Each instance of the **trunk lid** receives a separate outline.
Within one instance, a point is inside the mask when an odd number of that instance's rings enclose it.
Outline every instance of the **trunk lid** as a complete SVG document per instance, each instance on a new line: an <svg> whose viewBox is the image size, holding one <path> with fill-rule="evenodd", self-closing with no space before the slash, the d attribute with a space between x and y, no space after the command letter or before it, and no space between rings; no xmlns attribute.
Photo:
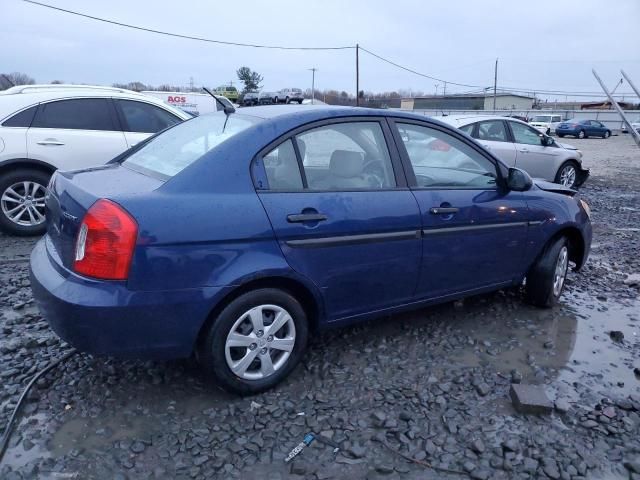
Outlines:
<svg viewBox="0 0 640 480"><path fill-rule="evenodd" d="M58 257L64 267L71 269L75 258L75 245L77 234L87 210L100 198L106 198L118 203L117 198L122 195L138 194L152 191L162 185L162 181L142 174L116 164L75 171L58 172L52 177L45 200L47 223L48 248L53 249L54 256Z"/></svg>

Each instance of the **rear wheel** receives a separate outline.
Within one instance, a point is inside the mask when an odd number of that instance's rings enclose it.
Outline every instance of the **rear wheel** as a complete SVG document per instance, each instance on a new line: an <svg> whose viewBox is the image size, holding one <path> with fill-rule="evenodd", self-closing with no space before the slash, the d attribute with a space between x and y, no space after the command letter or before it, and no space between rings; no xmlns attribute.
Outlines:
<svg viewBox="0 0 640 480"><path fill-rule="evenodd" d="M6 173L0 177L0 230L13 235L24 236L39 235L44 233L46 228L45 219L45 200L46 188L51 174L36 169L24 168Z"/></svg>
<svg viewBox="0 0 640 480"><path fill-rule="evenodd" d="M562 138L566 135L562 134L558 134L560 133L556 134L558 135L558 137Z"/></svg>
<svg viewBox="0 0 640 480"><path fill-rule="evenodd" d="M279 101L277 96L275 96L273 101L276 105L278 102Z"/></svg>
<svg viewBox="0 0 640 480"><path fill-rule="evenodd" d="M285 104L289 104L290 102L290 100L288 96L285 98Z"/></svg>
<svg viewBox="0 0 640 480"><path fill-rule="evenodd" d="M558 171L555 178L555 182L569 188L574 188L577 180L578 166L576 162L570 160L561 165Z"/></svg>
<svg viewBox="0 0 640 480"><path fill-rule="evenodd" d="M547 308L557 304L564 288L568 267L569 257L569 253L567 241L565 237L561 237L548 245L545 250L527 275L526 280L525 298L530 303L536 306Z"/></svg>
<svg viewBox="0 0 640 480"><path fill-rule="evenodd" d="M245 293L231 302L224 308L213 322L199 345L198 356L203 367L221 387L229 391L242 395L255 394L273 387L285 378L294 368L303 356L306 348L308 332L307 316L299 302L287 292L276 289L265 288Z"/></svg>
<svg viewBox="0 0 640 480"><path fill-rule="evenodd" d="M584 130L580 130L578 133L577 138L582 139L586 138L587 137L585 132Z"/></svg>

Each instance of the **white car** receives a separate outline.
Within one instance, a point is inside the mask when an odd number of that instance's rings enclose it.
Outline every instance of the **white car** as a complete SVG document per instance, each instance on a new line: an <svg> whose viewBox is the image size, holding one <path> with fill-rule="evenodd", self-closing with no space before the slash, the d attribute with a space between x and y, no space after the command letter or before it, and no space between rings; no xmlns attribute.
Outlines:
<svg viewBox="0 0 640 480"><path fill-rule="evenodd" d="M530 119L529 124L544 134L549 135L556 130L557 126L563 121L562 115L552 114L539 114Z"/></svg>
<svg viewBox="0 0 640 480"><path fill-rule="evenodd" d="M509 117L487 116L447 116L437 118L458 128L477 140L478 143L491 152L504 163L508 166L520 168L528 172L530 176L561 184L567 187L576 188L583 184L589 176L589 170L582 167L582 152L570 145L557 142L552 138L538 131L525 122Z"/></svg>
<svg viewBox="0 0 640 480"><path fill-rule="evenodd" d="M631 122L631 126L637 131L640 133L640 116L633 121ZM622 133L628 133L628 129L626 123L623 123L621 129Z"/></svg>
<svg viewBox="0 0 640 480"><path fill-rule="evenodd" d="M45 229L44 199L49 178L55 170L72 170L103 164L155 133L192 116L157 99L128 90L106 87L63 85L32 85L13 87L0 93L0 230L17 235L34 235L43 233Z"/></svg>

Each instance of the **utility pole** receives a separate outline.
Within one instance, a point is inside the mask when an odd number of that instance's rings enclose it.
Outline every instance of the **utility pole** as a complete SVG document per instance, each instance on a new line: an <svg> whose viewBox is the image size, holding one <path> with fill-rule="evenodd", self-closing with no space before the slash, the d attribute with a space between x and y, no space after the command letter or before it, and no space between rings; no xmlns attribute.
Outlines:
<svg viewBox="0 0 640 480"><path fill-rule="evenodd" d="M434 84L435 88L435 95L437 98L437 95L439 84Z"/></svg>
<svg viewBox="0 0 640 480"><path fill-rule="evenodd" d="M447 83L445 80L443 90L443 97L447 96L446 95L446 89Z"/></svg>
<svg viewBox="0 0 640 480"><path fill-rule="evenodd" d="M190 91L193 91L194 89L194 80L192 76L190 78Z"/></svg>
<svg viewBox="0 0 640 480"><path fill-rule="evenodd" d="M356 106L359 106L359 44L356 44Z"/></svg>
<svg viewBox="0 0 640 480"><path fill-rule="evenodd" d="M625 70L621 70L621 73L630 86L639 98L640 98L640 92L633 83L624 71Z"/></svg>
<svg viewBox="0 0 640 480"><path fill-rule="evenodd" d="M600 83L601 87L607 96L612 105L618 112L624 122L637 145L640 147L640 134L633 127L630 122L627 118L622 109L607 89L605 85L595 70L596 69L592 69L592 72L598 82Z"/></svg>
<svg viewBox="0 0 640 480"><path fill-rule="evenodd" d="M311 104L314 104L315 94L315 73L318 69L314 67L314 68L307 69L311 71L312 71L312 95Z"/></svg>
<svg viewBox="0 0 640 480"><path fill-rule="evenodd" d="M494 112L496 109L497 86L497 80L498 62L498 58L496 58L494 73L494 84L493 107Z"/></svg>

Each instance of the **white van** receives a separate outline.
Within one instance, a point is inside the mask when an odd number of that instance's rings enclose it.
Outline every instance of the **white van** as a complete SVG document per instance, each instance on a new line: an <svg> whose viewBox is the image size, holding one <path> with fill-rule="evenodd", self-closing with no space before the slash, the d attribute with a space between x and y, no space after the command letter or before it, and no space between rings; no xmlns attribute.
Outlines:
<svg viewBox="0 0 640 480"><path fill-rule="evenodd" d="M551 135L555 131L557 127L563 120L562 115L558 114L537 114L529 121L530 125L537 129L539 131L547 135Z"/></svg>
<svg viewBox="0 0 640 480"><path fill-rule="evenodd" d="M142 93L156 98L161 100L167 104L180 109L194 116L198 116L207 113L215 112L224 108L209 94L201 93L194 93L154 91L143 91ZM229 100L221 96L217 98L226 105L231 107L233 106Z"/></svg>

